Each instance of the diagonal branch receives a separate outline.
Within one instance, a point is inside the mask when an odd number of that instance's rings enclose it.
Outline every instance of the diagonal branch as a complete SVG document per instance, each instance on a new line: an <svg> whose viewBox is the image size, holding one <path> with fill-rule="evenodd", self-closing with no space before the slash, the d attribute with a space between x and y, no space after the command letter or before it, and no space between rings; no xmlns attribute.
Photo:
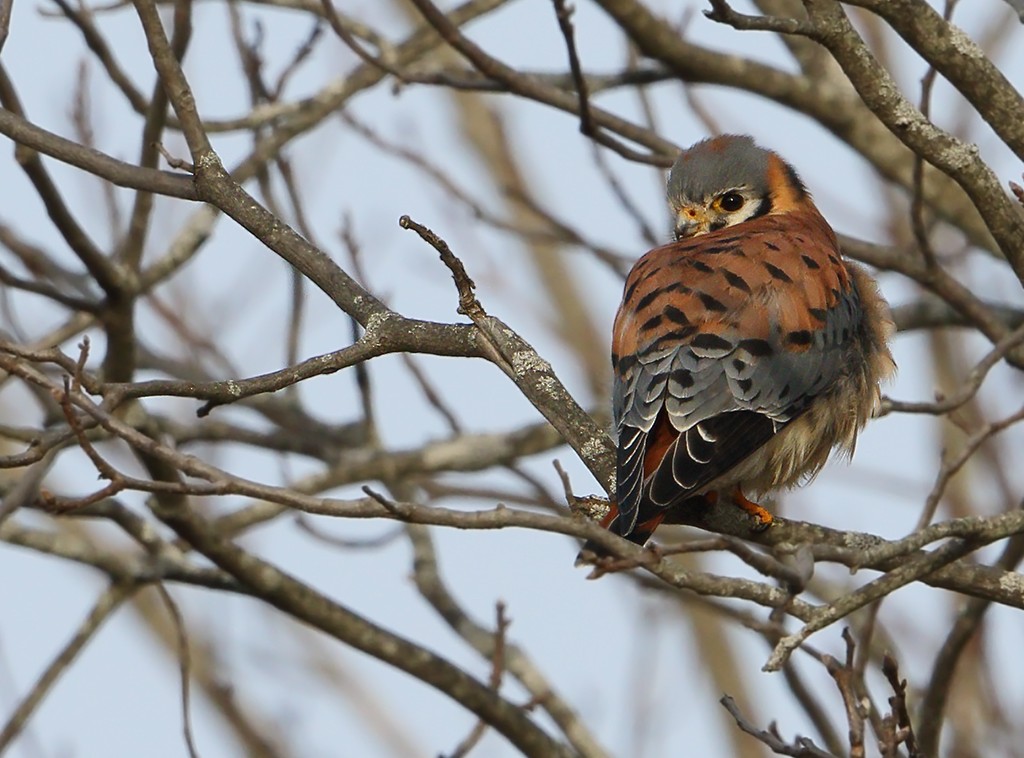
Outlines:
<svg viewBox="0 0 1024 758"><path fill-rule="evenodd" d="M4 752L22 731L31 716L37 709L58 679L74 661L99 630L103 624L136 590L137 586L131 583L112 584L101 594L88 615L65 646L45 670L30 691L14 709L0 733L0 753Z"/></svg>
<svg viewBox="0 0 1024 758"><path fill-rule="evenodd" d="M828 48L868 107L906 146L957 182L970 197L1020 281L1024 282L1024 216L1003 189L998 177L979 157L977 147L965 143L932 124L901 93L890 75L870 52L838 3L828 0L805 0L805 5L814 28L813 38Z"/></svg>
<svg viewBox="0 0 1024 758"><path fill-rule="evenodd" d="M1024 98L978 45L959 28L948 21L929 4L920 0L847 0L848 4L863 7L879 15L920 55L949 81L974 107L978 113L1020 160L1024 161Z"/></svg>
<svg viewBox="0 0 1024 758"><path fill-rule="evenodd" d="M579 99L571 94L546 85L536 78L518 71L500 62L464 36L454 24L429 0L411 0L430 24L434 26L444 39L485 75L503 83L510 92L579 115ZM638 126L591 105L590 114L594 124L609 129L638 144L648 148L652 152L648 154L639 153L620 144L597 130L592 136L595 141L618 152L629 160L656 165L667 165L678 151L675 145Z"/></svg>

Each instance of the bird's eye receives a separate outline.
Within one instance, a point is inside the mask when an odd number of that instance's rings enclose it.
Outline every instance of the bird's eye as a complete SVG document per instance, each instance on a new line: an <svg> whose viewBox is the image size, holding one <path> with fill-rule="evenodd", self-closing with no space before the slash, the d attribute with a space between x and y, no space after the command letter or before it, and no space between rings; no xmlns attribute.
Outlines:
<svg viewBox="0 0 1024 758"><path fill-rule="evenodd" d="M721 209L727 212L733 212L739 210L745 203L743 196L736 192L728 192L720 197L718 203Z"/></svg>

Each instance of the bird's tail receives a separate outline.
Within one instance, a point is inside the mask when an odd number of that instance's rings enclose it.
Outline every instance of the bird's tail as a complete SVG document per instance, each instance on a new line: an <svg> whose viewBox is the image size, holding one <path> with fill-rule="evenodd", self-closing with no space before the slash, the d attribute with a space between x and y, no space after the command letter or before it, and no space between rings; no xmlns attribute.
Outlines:
<svg viewBox="0 0 1024 758"><path fill-rule="evenodd" d="M622 529L619 518L620 514L616 505L612 504L610 511L600 523L603 528L641 546L645 545L652 535L659 524L663 521L667 514L666 509L658 508L652 513L646 513L642 506L632 530L627 534L622 534ZM611 556L610 552L592 540L588 540L576 557L575 566L592 563L597 559Z"/></svg>

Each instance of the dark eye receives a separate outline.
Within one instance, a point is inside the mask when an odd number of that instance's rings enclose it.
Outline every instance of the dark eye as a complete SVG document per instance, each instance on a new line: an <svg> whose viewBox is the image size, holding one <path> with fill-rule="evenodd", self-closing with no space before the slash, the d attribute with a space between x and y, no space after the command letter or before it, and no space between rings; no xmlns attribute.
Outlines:
<svg viewBox="0 0 1024 758"><path fill-rule="evenodd" d="M732 212L739 210L745 203L743 196L736 192L729 192L720 197L719 204L723 211Z"/></svg>

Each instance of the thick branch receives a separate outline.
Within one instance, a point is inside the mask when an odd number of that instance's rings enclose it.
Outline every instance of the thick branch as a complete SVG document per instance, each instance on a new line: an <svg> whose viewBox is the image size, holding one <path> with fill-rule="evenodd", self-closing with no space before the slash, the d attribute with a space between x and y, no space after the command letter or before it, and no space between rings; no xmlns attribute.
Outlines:
<svg viewBox="0 0 1024 758"><path fill-rule="evenodd" d="M979 114L1020 159L1024 162L1024 99L983 50L958 27L948 22L929 4L920 0L846 0L850 4L866 8L882 17L919 54L965 96Z"/></svg>
<svg viewBox="0 0 1024 758"><path fill-rule="evenodd" d="M175 173L140 167L111 157L97 150L89 148L40 128L10 111L0 108L0 132L16 143L93 174L118 186L152 192L156 194L190 200L199 199L190 177Z"/></svg>
<svg viewBox="0 0 1024 758"><path fill-rule="evenodd" d="M873 56L849 21L840 5L832 0L804 0L814 28L814 38L830 50L865 103L890 131L917 154L955 180L970 197L1020 281L1024 282L1024 216L1006 192L992 170L979 158L976 146L966 144L935 126L903 96L890 75Z"/></svg>

